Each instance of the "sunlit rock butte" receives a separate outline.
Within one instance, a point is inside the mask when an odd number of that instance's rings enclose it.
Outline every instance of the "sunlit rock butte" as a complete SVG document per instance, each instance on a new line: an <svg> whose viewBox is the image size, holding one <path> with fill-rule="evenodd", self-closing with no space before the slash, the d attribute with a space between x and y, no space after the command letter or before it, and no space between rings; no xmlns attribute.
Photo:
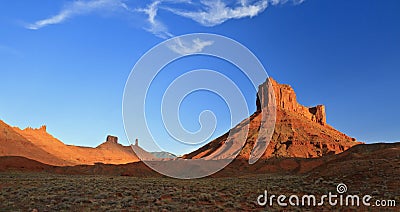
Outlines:
<svg viewBox="0 0 400 212"><path fill-rule="evenodd" d="M276 101L276 120L275 129L271 140L265 152L261 158L264 159L274 157L290 157L309 158L318 157L329 154L338 154L348 149L353 146L362 143L353 138L348 136L336 130L326 122L325 105L318 105L314 107L307 107L302 105L297 102L296 94L290 85L280 84L273 79L269 78L271 84L274 90ZM266 104L256 98L257 110L254 114L250 116L250 126L249 131L245 145L239 154L237 159L248 159L255 143L258 138L261 119L261 107ZM219 149L226 141L229 132L228 132L195 151L185 155L182 157L188 159L202 158L211 155ZM263 96L262 92L266 92L267 86L267 81L259 86L259 96ZM235 133L239 133L243 123L239 123L235 128Z"/></svg>

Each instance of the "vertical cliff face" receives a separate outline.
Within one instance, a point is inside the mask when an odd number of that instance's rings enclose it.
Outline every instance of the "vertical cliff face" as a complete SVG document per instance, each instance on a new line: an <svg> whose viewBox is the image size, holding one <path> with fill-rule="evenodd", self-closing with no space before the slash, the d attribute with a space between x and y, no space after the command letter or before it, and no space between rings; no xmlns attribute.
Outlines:
<svg viewBox="0 0 400 212"><path fill-rule="evenodd" d="M267 89L273 89L275 97L276 107L270 107L274 100L269 96L266 98L256 98L257 111L246 120L239 124L231 130L233 138L242 131L243 126L247 125L248 120L250 121L246 142L239 154L237 158L248 160L252 150L259 136L263 139L262 132L259 131L262 120L262 116L261 109L276 108L276 118L274 131L271 139L266 141L268 144L267 148L262 157L263 158L278 157L294 157L307 158L318 157L329 154L335 154L340 153L355 145L361 144L354 139L336 130L326 123L325 107L321 104L314 107L306 107L298 103L295 92L291 86L278 83L270 77L267 81L259 86L258 97L262 97L268 95L273 95ZM210 157L221 149L222 144L226 142L229 132L214 140L197 150L182 157L185 158L203 158Z"/></svg>
<svg viewBox="0 0 400 212"><path fill-rule="evenodd" d="M325 106L323 105L318 105L314 107L306 107L302 105L297 102L296 94L293 89L290 85L280 84L273 79L269 78L270 83L271 83L274 90L276 101L276 107L281 109L299 114L310 120L318 123L322 125L326 125L326 121ZM260 101L259 97L264 95L264 93L267 93L267 81L260 85L257 98L257 111L261 111L261 105L265 105L264 100Z"/></svg>

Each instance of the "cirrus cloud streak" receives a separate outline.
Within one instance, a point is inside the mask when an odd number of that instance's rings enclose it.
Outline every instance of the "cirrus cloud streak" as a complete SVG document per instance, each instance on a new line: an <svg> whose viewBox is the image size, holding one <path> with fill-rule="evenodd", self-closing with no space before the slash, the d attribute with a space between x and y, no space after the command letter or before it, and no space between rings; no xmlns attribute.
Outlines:
<svg viewBox="0 0 400 212"><path fill-rule="evenodd" d="M181 17L190 19L205 27L214 27L232 19L252 18L263 12L271 5L285 4L289 2L295 5L302 3L305 0L238 0L234 1L222 0L202 0L198 1L192 0L154 0L144 6L139 7L128 1L124 0L79 0L68 4L57 14L48 18L40 20L25 26L27 29L36 30L51 25L63 23L63 22L76 16L92 13L99 11L115 12L129 12L126 14L145 14L147 25L142 28L161 38L165 39L173 36L159 14L160 10L169 12Z"/></svg>

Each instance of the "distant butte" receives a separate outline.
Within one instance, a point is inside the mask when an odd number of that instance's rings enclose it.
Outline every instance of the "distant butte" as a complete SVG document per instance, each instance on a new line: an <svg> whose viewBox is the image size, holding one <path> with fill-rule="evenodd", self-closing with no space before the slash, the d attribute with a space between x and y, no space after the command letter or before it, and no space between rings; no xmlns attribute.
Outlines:
<svg viewBox="0 0 400 212"><path fill-rule="evenodd" d="M140 161L139 159L133 151L131 147L122 145L118 143L118 138L114 136L107 136L106 142L103 143L95 148L89 147L83 147L71 145L67 145L51 135L46 130L46 126L44 125L37 129L29 127L23 130L17 127L11 127L2 121L0 121L0 156L19 156L28 158L46 164L58 166L66 166L84 164L91 165L96 163L115 164L123 164Z"/></svg>

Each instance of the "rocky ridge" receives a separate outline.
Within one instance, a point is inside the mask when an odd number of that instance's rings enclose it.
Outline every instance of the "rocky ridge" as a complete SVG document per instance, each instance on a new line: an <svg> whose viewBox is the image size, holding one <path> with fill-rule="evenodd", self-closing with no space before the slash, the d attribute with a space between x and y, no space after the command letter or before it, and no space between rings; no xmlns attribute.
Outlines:
<svg viewBox="0 0 400 212"><path fill-rule="evenodd" d="M108 164L122 164L139 161L139 159L133 151L131 147L122 145L118 143L118 138L114 136L108 136L105 142L94 148L90 147L84 147L72 145L67 145L62 142L48 133L45 125L44 125L37 129L29 127L23 130L17 127L11 127L2 121L0 121L0 156L19 156L31 159L46 164L58 166L65 166L83 164L107 163Z"/></svg>

